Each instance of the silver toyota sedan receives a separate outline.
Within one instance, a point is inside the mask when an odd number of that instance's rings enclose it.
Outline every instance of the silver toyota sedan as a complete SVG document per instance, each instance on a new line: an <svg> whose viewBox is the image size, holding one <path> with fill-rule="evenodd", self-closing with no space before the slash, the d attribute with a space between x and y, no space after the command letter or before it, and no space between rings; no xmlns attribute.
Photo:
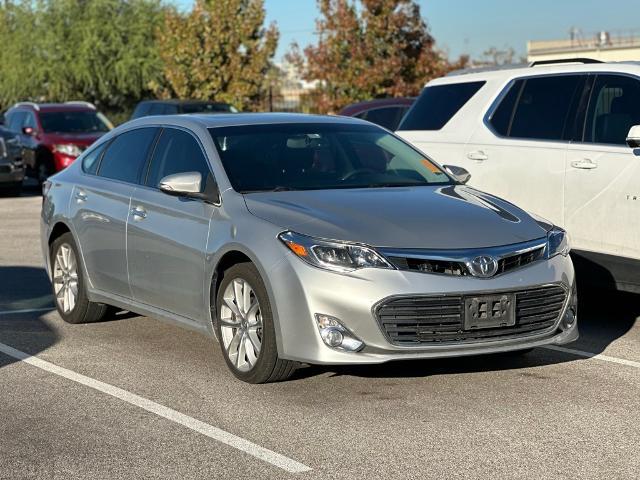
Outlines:
<svg viewBox="0 0 640 480"><path fill-rule="evenodd" d="M300 362L316 364L364 364L398 360L523 351L546 344L565 344L578 338L575 282L566 232L504 201L464 185L469 175L461 168L439 165L389 131L357 119L293 114L226 114L147 117L129 122L105 135L71 165L44 184L41 226L42 245L60 316L70 324L101 320L111 306L194 328L218 340L229 368L242 381L257 383L287 379Z"/></svg>

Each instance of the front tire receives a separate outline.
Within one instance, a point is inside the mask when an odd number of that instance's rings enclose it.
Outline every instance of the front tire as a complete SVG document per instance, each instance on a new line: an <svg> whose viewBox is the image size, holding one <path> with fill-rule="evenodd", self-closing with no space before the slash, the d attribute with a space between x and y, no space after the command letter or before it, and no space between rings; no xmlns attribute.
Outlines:
<svg viewBox="0 0 640 480"><path fill-rule="evenodd" d="M216 312L215 329L227 366L238 379L255 384L282 381L288 379L298 366L296 362L280 359L278 356L272 312L267 292L263 281L256 267L251 263L241 263L231 267L223 273L215 303Z"/></svg>
<svg viewBox="0 0 640 480"><path fill-rule="evenodd" d="M108 307L104 304L89 301L86 289L86 285L80 256L74 239L71 233L66 233L55 239L50 248L50 259L53 291L57 309L62 319L67 323L74 324L88 323L100 321L105 316Z"/></svg>

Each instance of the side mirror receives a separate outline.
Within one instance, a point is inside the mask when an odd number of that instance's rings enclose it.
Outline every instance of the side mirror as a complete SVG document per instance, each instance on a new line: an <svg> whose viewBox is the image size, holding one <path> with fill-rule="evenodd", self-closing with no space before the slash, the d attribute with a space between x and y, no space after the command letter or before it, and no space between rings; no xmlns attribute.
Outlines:
<svg viewBox="0 0 640 480"><path fill-rule="evenodd" d="M633 125L630 129L627 135L626 142L629 147L634 148L640 148L640 125Z"/></svg>
<svg viewBox="0 0 640 480"><path fill-rule="evenodd" d="M187 172L168 175L161 179L159 186L160 190L170 195L179 196L183 195L187 196L200 193L202 180L201 174L197 172Z"/></svg>
<svg viewBox="0 0 640 480"><path fill-rule="evenodd" d="M218 188L214 181L207 182L207 189L202 193L202 175L198 172L185 172L166 176L162 178L159 185L159 189L163 192L169 195L200 199L210 203L219 203L220 199Z"/></svg>
<svg viewBox="0 0 640 480"><path fill-rule="evenodd" d="M36 132L34 128L32 127L26 126L22 128L22 133L26 135L33 136L35 136Z"/></svg>
<svg viewBox="0 0 640 480"><path fill-rule="evenodd" d="M463 184L467 183L471 177L471 174L465 169L461 167L450 165L444 165L443 168L458 181Z"/></svg>

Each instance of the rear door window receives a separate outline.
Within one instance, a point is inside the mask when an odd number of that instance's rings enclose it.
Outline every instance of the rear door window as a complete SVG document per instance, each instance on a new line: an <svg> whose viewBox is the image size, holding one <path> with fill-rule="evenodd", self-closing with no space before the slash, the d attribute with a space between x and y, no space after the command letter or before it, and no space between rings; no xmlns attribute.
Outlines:
<svg viewBox="0 0 640 480"><path fill-rule="evenodd" d="M161 134L154 151L146 181L146 185L157 188L162 178L166 176L178 173L197 172L201 174L203 188L210 174L210 170L205 156L199 144L191 134L182 130L171 128L164 128Z"/></svg>
<svg viewBox="0 0 640 480"><path fill-rule="evenodd" d="M634 78L620 75L597 75L588 108L584 133L584 142L618 145L626 145L626 138L630 128L635 125L640 124L640 81Z"/></svg>
<svg viewBox="0 0 640 480"><path fill-rule="evenodd" d="M566 126L573 121L569 114L575 96L581 92L580 88L584 81L584 75L563 75L559 76L538 77L525 79L519 88L512 89L517 93L517 101L509 123L506 123L510 104L516 100L511 93L505 97L506 106L504 110L496 109L498 116L495 121L497 125L496 131L507 134L503 136L515 138L543 140L562 140Z"/></svg>
<svg viewBox="0 0 640 480"><path fill-rule="evenodd" d="M99 167L98 176L130 183L138 183L144 166L158 130L157 128L140 128L122 133L111 142L103 157Z"/></svg>
<svg viewBox="0 0 640 480"><path fill-rule="evenodd" d="M485 84L484 80L476 82L470 82L426 87L400 124L399 130L438 130L444 127L449 121L478 91Z"/></svg>

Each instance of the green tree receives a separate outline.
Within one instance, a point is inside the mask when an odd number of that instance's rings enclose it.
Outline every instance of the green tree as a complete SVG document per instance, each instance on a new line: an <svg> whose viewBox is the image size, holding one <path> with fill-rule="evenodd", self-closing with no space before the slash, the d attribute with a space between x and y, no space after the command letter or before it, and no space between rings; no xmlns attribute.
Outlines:
<svg viewBox="0 0 640 480"><path fill-rule="evenodd" d="M130 110L134 103L151 92L151 87L161 79L162 67L155 40L155 31L162 21L164 8L159 0L40 0L34 1L24 0L19 3L7 1L0 8L0 78L0 102L5 106L19 100L52 101L85 100L97 103L104 111L119 112Z"/></svg>
<svg viewBox="0 0 640 480"><path fill-rule="evenodd" d="M171 97L226 101L244 110L257 106L266 93L267 88L265 78L270 69L277 45L279 35L274 23L265 29L265 12L262 0L197 0L193 8L188 14L173 10L166 13L164 24L158 31L158 44L164 67L165 83L156 85L156 93L163 97Z"/></svg>
<svg viewBox="0 0 640 480"><path fill-rule="evenodd" d="M348 104L357 101L390 96L409 96L418 94L425 82L448 71L452 67L441 53L435 49L434 40L421 16L419 5L412 0L318 0L321 17L316 23L319 42L302 50L294 44L287 58L298 66L304 78L309 81L318 80L318 86L309 96L317 111L324 112L337 111Z"/></svg>

